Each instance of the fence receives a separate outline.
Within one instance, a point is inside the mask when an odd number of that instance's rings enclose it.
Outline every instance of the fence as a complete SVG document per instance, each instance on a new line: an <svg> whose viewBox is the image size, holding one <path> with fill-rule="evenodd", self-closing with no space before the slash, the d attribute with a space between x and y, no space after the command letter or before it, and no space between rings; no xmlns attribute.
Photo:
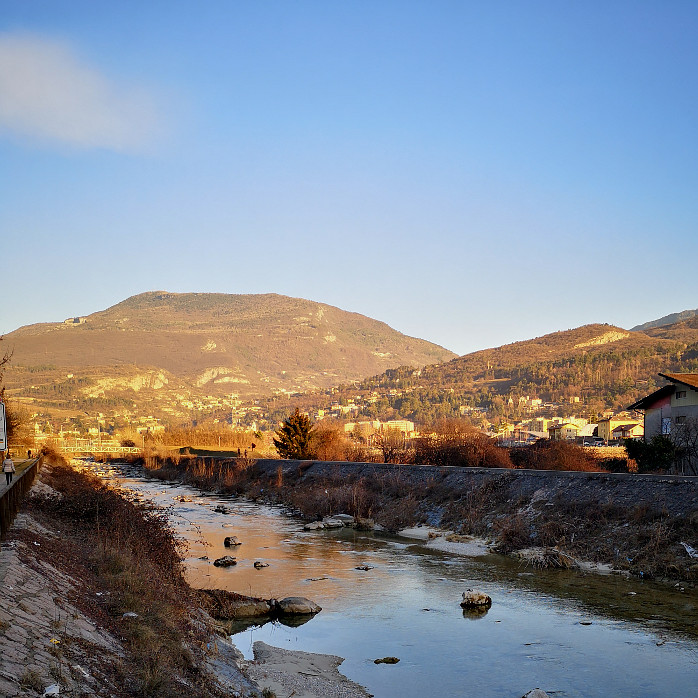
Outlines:
<svg viewBox="0 0 698 698"><path fill-rule="evenodd" d="M37 459L19 474L8 488L0 496L0 538L4 538L6 534L13 522L19 508L24 497L31 487L39 470L41 459Z"/></svg>

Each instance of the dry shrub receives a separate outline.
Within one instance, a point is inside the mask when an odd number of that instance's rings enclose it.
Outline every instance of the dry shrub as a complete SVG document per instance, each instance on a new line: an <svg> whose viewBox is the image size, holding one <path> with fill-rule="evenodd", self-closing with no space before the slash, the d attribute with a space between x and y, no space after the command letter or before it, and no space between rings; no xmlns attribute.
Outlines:
<svg viewBox="0 0 698 698"><path fill-rule="evenodd" d="M506 449L500 448L495 441L472 426L457 420L448 420L437 425L434 432L430 435L422 437L416 440L414 459L414 463L444 466L486 467L491 468L509 468L513 467Z"/></svg>
<svg viewBox="0 0 698 698"><path fill-rule="evenodd" d="M498 536L497 551L505 554L528 547L532 545L530 524L524 516L515 514L503 518L495 522L494 528Z"/></svg>
<svg viewBox="0 0 698 698"><path fill-rule="evenodd" d="M602 470L598 462L590 455L582 447L562 441L556 441L540 440L531 446L511 449L511 459L515 468L541 470L578 471L595 472Z"/></svg>
<svg viewBox="0 0 698 698"><path fill-rule="evenodd" d="M321 420L314 428L311 439L311 458L323 461L347 461L347 455L351 448L351 444L344 434L343 426L331 420Z"/></svg>

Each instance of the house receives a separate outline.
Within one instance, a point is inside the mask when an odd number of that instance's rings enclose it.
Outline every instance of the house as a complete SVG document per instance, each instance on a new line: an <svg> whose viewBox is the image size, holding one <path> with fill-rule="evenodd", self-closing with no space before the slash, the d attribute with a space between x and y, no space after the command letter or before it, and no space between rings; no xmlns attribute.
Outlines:
<svg viewBox="0 0 698 698"><path fill-rule="evenodd" d="M657 435L671 435L689 419L698 419L698 373L658 373L662 377L670 382L666 385L631 405L629 409L644 412L644 436L647 441Z"/></svg>
<svg viewBox="0 0 698 698"><path fill-rule="evenodd" d="M599 420L597 430L597 436L607 442L612 440L615 438L613 434L614 430L616 427L628 424L632 421L628 416L610 416Z"/></svg>
<svg viewBox="0 0 698 698"><path fill-rule="evenodd" d="M561 424L553 424L548 427L549 440L553 441L574 441L581 429L579 425L570 422L566 422Z"/></svg>
<svg viewBox="0 0 698 698"><path fill-rule="evenodd" d="M613 440L634 439L639 439L643 437L644 433L644 426L638 423L630 423L624 424L618 426L613 429L612 434Z"/></svg>

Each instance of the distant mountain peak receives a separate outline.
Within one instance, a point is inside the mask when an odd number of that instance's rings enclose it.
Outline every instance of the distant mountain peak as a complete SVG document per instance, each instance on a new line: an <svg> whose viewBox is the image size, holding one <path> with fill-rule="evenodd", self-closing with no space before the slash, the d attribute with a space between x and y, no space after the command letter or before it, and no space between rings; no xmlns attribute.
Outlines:
<svg viewBox="0 0 698 698"><path fill-rule="evenodd" d="M686 310L676 313L670 314L661 318L644 323L631 328L631 332L641 331L670 325L687 320L697 315L698 315L698 309L691 310Z"/></svg>

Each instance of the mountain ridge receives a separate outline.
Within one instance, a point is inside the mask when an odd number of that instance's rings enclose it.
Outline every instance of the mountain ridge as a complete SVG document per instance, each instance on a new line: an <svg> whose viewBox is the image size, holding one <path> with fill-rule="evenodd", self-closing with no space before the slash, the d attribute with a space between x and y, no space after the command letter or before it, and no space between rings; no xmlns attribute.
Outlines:
<svg viewBox="0 0 698 698"><path fill-rule="evenodd" d="M630 330L631 332L642 331L675 324L689 319L697 315L698 315L698 309L686 310L679 312L670 314L657 319L646 322L635 326Z"/></svg>
<svg viewBox="0 0 698 698"><path fill-rule="evenodd" d="M130 297L101 311L70 321L26 325L3 337L15 354L6 376L8 388L69 405L70 400L112 400L126 404L137 393L176 391L187 401L191 395L255 397L323 388L348 380L356 380L405 362L415 367L452 358L456 354L430 342L402 334L382 322L323 303L276 294L217 294L152 291Z"/></svg>

